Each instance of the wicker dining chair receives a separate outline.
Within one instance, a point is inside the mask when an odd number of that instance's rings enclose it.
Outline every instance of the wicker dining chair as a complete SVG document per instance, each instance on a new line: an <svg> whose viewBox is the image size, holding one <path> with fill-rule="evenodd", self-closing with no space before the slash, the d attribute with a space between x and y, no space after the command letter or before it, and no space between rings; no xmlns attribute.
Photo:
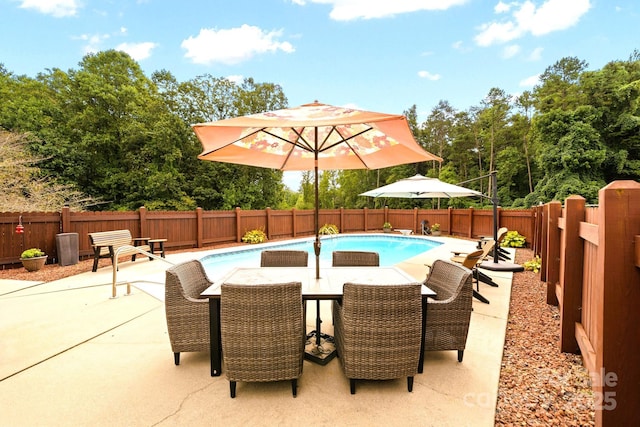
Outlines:
<svg viewBox="0 0 640 427"><path fill-rule="evenodd" d="M220 319L222 350L224 356L226 376L230 382L230 396L235 399L237 382L259 382L291 380L293 397L297 396L297 380L302 373L304 353L304 338L302 332L305 326L303 318L301 285L300 281L290 283L245 285L224 283L221 286Z"/></svg>
<svg viewBox="0 0 640 427"><path fill-rule="evenodd" d="M462 363L467 338L472 307L472 273L469 269L445 260L435 260L424 285L436 292L437 296L428 301L427 315L425 335L425 351L435 351L458 350L458 361Z"/></svg>
<svg viewBox="0 0 640 427"><path fill-rule="evenodd" d="M169 338L174 356L175 366L180 364L180 352L204 352L210 350L209 310L208 299L199 297L201 293L213 283L209 279L202 264L197 260L191 260L172 267L166 270L165 291L165 309Z"/></svg>
<svg viewBox="0 0 640 427"><path fill-rule="evenodd" d="M332 256L332 264L334 267L357 266L379 266L379 255L377 252L365 251L333 251Z"/></svg>
<svg viewBox="0 0 640 427"><path fill-rule="evenodd" d="M340 361L346 376L350 381L350 392L355 395L356 379L375 380L383 380L407 377L407 386L410 393L413 388L413 378L417 371L420 353L422 311L421 310L421 283L413 283L398 285L372 285L345 283L342 304L336 301L333 304L333 315L336 346Z"/></svg>
<svg viewBox="0 0 640 427"><path fill-rule="evenodd" d="M261 267L306 267L308 264L308 252L299 250L265 250L261 252Z"/></svg>

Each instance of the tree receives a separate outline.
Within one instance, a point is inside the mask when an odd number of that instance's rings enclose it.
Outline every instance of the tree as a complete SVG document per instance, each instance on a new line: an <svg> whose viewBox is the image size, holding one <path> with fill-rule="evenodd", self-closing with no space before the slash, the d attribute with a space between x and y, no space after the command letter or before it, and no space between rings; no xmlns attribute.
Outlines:
<svg viewBox="0 0 640 427"><path fill-rule="evenodd" d="M544 113L554 109L560 109L564 110L571 109L582 103L580 92L576 84L581 74L588 65L585 61L580 60L576 57L566 57L561 59L546 69L539 77L541 84L534 88L535 107L540 113Z"/></svg>
<svg viewBox="0 0 640 427"><path fill-rule="evenodd" d="M521 128L522 138L522 143L527 169L528 184L530 194L534 190L531 164L530 145L531 116L533 112L533 101L531 91L525 91L516 99L516 106L522 109L523 114L512 117L515 126L519 126Z"/></svg>
<svg viewBox="0 0 640 427"><path fill-rule="evenodd" d="M436 107L433 108L425 121L422 125L421 131L424 135L424 139L430 143L425 148L429 151L433 152L443 159L446 156L448 149L451 144L454 125L454 121L456 112L452 106L446 100L440 100ZM437 163L437 174L439 174L442 165L438 162L434 162L434 168Z"/></svg>
<svg viewBox="0 0 640 427"><path fill-rule="evenodd" d="M60 211L63 206L68 206L73 210L83 210L95 201L78 191L71 185L59 183L44 174L36 165L43 160L29 153L28 148L27 135L0 131L0 192L4 195L0 200L0 212Z"/></svg>
<svg viewBox="0 0 640 427"><path fill-rule="evenodd" d="M597 111L592 107L581 107L573 111L564 111L557 109L543 115L535 122L538 129L537 136L542 147L539 159L539 166L545 174L533 193L525 198L529 205L535 204L539 201L562 200L573 194L579 194L586 198L588 203L596 203L598 190L606 184L602 176L602 167L606 154L606 150L600 135L593 125L597 118Z"/></svg>

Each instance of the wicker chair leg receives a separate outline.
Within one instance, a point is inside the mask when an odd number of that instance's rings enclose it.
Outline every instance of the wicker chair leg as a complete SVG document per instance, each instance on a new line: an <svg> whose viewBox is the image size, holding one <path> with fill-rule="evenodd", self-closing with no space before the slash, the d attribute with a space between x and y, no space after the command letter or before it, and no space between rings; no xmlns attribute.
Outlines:
<svg viewBox="0 0 640 427"><path fill-rule="evenodd" d="M414 378L413 376L409 376L408 378L407 376L407 382L408 392L412 392L413 388Z"/></svg>
<svg viewBox="0 0 640 427"><path fill-rule="evenodd" d="M180 352L174 352L174 362L176 366L180 364Z"/></svg>
<svg viewBox="0 0 640 427"><path fill-rule="evenodd" d="M235 398L236 396L236 381L230 381L230 394L231 398Z"/></svg>
<svg viewBox="0 0 640 427"><path fill-rule="evenodd" d="M292 393L294 398L297 396L297 378L296 380L295 378L291 380Z"/></svg>
<svg viewBox="0 0 640 427"><path fill-rule="evenodd" d="M462 362L464 353L464 350L458 350L458 361L461 362Z"/></svg>
<svg viewBox="0 0 640 427"><path fill-rule="evenodd" d="M350 392L352 395L355 394L356 390L356 383L355 379L350 379Z"/></svg>

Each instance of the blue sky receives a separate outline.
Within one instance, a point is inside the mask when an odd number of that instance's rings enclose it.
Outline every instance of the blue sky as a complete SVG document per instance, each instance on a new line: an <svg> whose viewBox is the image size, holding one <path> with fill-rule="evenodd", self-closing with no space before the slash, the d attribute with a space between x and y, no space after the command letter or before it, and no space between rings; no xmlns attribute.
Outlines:
<svg viewBox="0 0 640 427"><path fill-rule="evenodd" d="M562 57L575 56L588 63L590 69L599 69L609 61L627 59L636 47L640 50L640 3L636 0L531 0L514 2L477 0L50 0L0 0L0 63L15 74L32 76L49 68L76 69L84 54L109 49L122 49L135 58L149 77L153 71L167 69L181 82L205 74L233 79L252 77L257 81L281 84L291 106L318 100L325 103L390 113L401 113L415 103L422 120L440 100L448 100L455 109L463 110L480 103L493 86L515 95L533 88L539 74Z"/></svg>

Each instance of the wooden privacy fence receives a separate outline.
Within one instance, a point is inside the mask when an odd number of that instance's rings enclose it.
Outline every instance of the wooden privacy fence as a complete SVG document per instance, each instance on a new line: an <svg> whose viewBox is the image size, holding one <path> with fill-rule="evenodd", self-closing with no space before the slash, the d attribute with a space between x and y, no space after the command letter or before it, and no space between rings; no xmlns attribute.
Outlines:
<svg viewBox="0 0 640 427"><path fill-rule="evenodd" d="M584 198L577 196L566 198L564 207L556 201L534 209L535 218L533 248L542 258L541 280L547 284L547 303L559 306L561 324L559 351L582 354L584 365L589 371L595 398L597 426L640 425L640 412L636 409L640 398L640 183L633 181L616 181L599 190L599 207L586 207Z"/></svg>
<svg viewBox="0 0 640 427"><path fill-rule="evenodd" d="M198 207L195 211L149 211L142 206L137 212L73 212L66 208L59 212L0 213L0 265L19 264L19 256L25 248L37 247L49 254L49 262L57 261L56 235L60 233L78 233L79 257L87 257L92 255L88 234L93 232L128 229L134 237L167 238L165 249L199 248L239 242L247 230L264 229L269 239L282 239L309 236L314 236L314 210L273 210L269 208L261 210L206 211ZM472 238L493 234L493 210L467 209L385 209L322 209L319 215L319 224L335 224L342 233L380 231L384 222L389 222L397 229L409 229L416 233L421 232L421 222L426 219L430 224L439 223L443 234ZM534 211L530 209L518 210L498 209L498 226L504 226L529 238L534 234ZM20 216L24 227L24 234L14 233Z"/></svg>

